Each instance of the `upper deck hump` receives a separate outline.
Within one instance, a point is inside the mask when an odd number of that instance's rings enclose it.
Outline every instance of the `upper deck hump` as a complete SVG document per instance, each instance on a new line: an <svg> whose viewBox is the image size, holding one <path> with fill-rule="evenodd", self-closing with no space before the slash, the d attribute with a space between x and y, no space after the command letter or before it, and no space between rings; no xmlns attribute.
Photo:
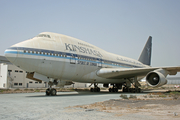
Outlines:
<svg viewBox="0 0 180 120"><path fill-rule="evenodd" d="M66 42L82 45L83 46L92 48L100 50L105 52L106 51L94 45L79 39L69 36L57 33L47 32L43 32L39 34L45 34L49 35L53 38L54 37L55 38L56 37L60 37L61 39L64 43Z"/></svg>

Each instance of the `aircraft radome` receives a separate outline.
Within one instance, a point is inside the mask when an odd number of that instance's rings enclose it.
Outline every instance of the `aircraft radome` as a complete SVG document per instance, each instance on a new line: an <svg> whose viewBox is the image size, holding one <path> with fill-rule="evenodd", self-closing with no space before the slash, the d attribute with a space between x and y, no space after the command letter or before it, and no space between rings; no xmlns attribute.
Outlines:
<svg viewBox="0 0 180 120"><path fill-rule="evenodd" d="M78 39L64 35L55 33L47 32L43 32L33 38L16 44L5 50L5 54L6 58L12 63L18 67L28 72L26 77L33 80L39 81L43 81L48 82L50 87L46 91L46 95L56 95L56 89L51 87L54 86L61 87L65 85L70 85L74 82L90 83L94 84L94 88L90 88L92 92L99 92L100 88L98 87L98 83L102 83L104 87L109 87L110 83L113 87L109 88L109 92L118 92L118 89L123 89L123 92L141 92L139 81L146 76L146 80L149 85L153 87L158 87L166 84L167 82L166 75L174 75L180 71L180 67L150 67L151 61L152 38L150 35L145 46L138 60L136 60L118 55L110 53L93 45Z"/></svg>

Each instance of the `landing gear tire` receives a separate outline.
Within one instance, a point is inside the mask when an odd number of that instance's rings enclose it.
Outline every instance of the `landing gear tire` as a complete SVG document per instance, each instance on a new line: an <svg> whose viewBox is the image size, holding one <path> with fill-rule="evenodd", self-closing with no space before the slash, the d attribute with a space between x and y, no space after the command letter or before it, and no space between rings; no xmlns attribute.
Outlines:
<svg viewBox="0 0 180 120"><path fill-rule="evenodd" d="M49 96L50 95L50 91L49 87L46 91L46 95Z"/></svg>
<svg viewBox="0 0 180 120"><path fill-rule="evenodd" d="M131 88L123 87L123 92L138 93L142 92L141 91L141 89L139 88Z"/></svg>
<svg viewBox="0 0 180 120"><path fill-rule="evenodd" d="M91 87L90 92L94 92L94 89L92 88Z"/></svg>
<svg viewBox="0 0 180 120"><path fill-rule="evenodd" d="M96 88L92 88L91 87L90 92L100 92L100 88L98 87Z"/></svg>
<svg viewBox="0 0 180 120"><path fill-rule="evenodd" d="M140 93L142 91L140 90L142 89L138 88L134 90L137 92L135 93Z"/></svg>
<svg viewBox="0 0 180 120"><path fill-rule="evenodd" d="M53 89L48 88L46 91L46 95L48 96L52 95L50 96L55 96L57 92L56 89L53 88Z"/></svg>
<svg viewBox="0 0 180 120"><path fill-rule="evenodd" d="M109 88L109 92L118 92L118 88Z"/></svg>
<svg viewBox="0 0 180 120"><path fill-rule="evenodd" d="M126 88L124 86L122 92L126 92Z"/></svg>
<svg viewBox="0 0 180 120"><path fill-rule="evenodd" d="M109 88L109 92L112 92L112 88Z"/></svg>
<svg viewBox="0 0 180 120"><path fill-rule="evenodd" d="M98 92L100 92L100 88L98 86L97 91Z"/></svg>
<svg viewBox="0 0 180 120"><path fill-rule="evenodd" d="M51 96L55 96L57 92L56 93L56 89L52 89L51 92Z"/></svg>
<svg viewBox="0 0 180 120"><path fill-rule="evenodd" d="M118 88L113 89L116 91L114 92L118 92Z"/></svg>
<svg viewBox="0 0 180 120"><path fill-rule="evenodd" d="M125 87L123 87L123 92L129 92L131 90L129 88Z"/></svg>

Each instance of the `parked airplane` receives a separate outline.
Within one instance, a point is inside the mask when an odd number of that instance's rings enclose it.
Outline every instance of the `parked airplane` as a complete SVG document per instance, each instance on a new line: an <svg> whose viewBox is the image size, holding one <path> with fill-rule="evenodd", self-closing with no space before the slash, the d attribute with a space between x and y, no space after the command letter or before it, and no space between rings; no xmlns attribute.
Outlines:
<svg viewBox="0 0 180 120"><path fill-rule="evenodd" d="M28 72L27 77L28 78L38 81L44 81L49 83L50 87L46 91L46 95L56 95L56 89L52 88L53 84L58 87L73 84L73 81L77 82L90 83L94 84L94 88L90 88L92 92L99 92L100 88L98 87L98 83L102 83L104 87L109 87L110 83L113 87L109 88L109 92L118 92L118 89L122 89L123 85L123 92L139 92L142 90L138 87L142 86L137 82L146 76L146 80L149 85L153 87L158 87L163 85L167 83L166 75L174 75L180 71L180 67L150 67L151 59L152 38L153 37L149 36L148 40L138 60L136 60L118 55L107 52L93 45L78 39L64 35L55 33L47 32L43 32L33 38L14 45L7 49L6 48L5 54L6 58L12 63L18 67ZM131 86L135 86L132 89Z"/></svg>

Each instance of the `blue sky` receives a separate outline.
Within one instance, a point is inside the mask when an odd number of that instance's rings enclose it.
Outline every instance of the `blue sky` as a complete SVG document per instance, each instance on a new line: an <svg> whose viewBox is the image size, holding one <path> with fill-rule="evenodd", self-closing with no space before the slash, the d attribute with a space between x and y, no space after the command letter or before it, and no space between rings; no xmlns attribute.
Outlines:
<svg viewBox="0 0 180 120"><path fill-rule="evenodd" d="M41 32L45 32L45 31L63 34L77 38L90 43L110 52L124 56L130 57L137 60L149 36L152 36L153 40L152 62L152 66L180 66L180 57L179 53L180 49L180 0L50 0L0 0L0 55L4 55L5 49L16 43L32 38Z"/></svg>

